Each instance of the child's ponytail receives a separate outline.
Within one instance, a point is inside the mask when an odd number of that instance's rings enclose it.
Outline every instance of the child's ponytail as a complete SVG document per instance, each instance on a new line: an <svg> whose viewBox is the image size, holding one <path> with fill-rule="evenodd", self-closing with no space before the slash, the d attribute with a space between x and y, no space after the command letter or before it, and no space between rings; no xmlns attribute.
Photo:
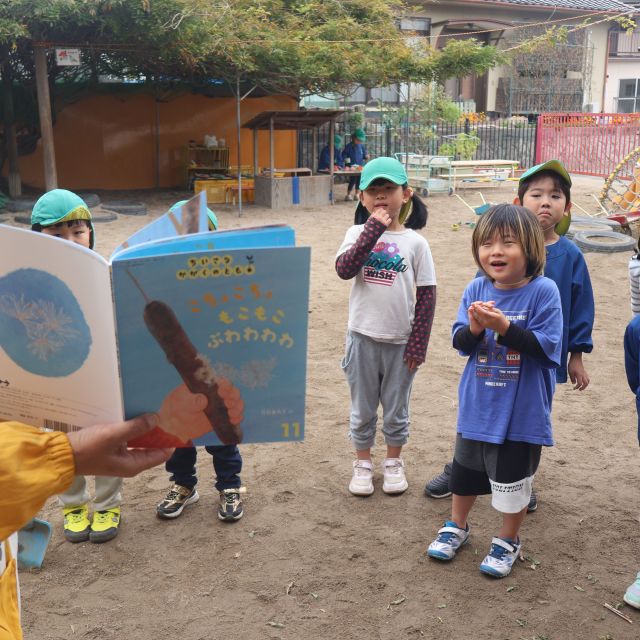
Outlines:
<svg viewBox="0 0 640 640"><path fill-rule="evenodd" d="M411 210L404 222L404 226L409 229L418 230L423 228L426 226L428 217L428 211L426 205L422 199L414 192L411 198Z"/></svg>

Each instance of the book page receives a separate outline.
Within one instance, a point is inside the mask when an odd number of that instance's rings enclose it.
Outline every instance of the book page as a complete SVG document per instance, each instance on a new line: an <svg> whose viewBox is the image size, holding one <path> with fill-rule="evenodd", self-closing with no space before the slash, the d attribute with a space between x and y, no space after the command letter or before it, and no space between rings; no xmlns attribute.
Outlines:
<svg viewBox="0 0 640 640"><path fill-rule="evenodd" d="M21 421L35 426L67 431L99 423L120 421L123 415L117 361L109 266L100 255L73 243L36 232L0 225L0 405L0 418Z"/></svg>
<svg viewBox="0 0 640 640"><path fill-rule="evenodd" d="M291 227L284 225L268 225L261 227L250 227L194 234L180 237L164 238L125 249L112 258L115 260L199 251L212 251L253 246L262 247L293 246L295 242L295 234Z"/></svg>
<svg viewBox="0 0 640 640"><path fill-rule="evenodd" d="M130 417L146 411L160 411L162 426L184 444L204 445L301 440L304 434L305 385L310 249L292 247L254 248L183 253L143 258L119 259L113 263L113 276L125 414ZM244 406L242 420L234 420L227 408L226 380L238 390ZM150 439L136 445L167 446L164 438L157 441ZM245 234L247 243L259 241L259 232ZM204 398L204 407L197 403Z"/></svg>
<svg viewBox="0 0 640 640"><path fill-rule="evenodd" d="M141 228L115 249L112 255L112 259L127 248L162 239L170 238L208 231L208 223L206 193L200 192L174 209L167 212L155 220Z"/></svg>

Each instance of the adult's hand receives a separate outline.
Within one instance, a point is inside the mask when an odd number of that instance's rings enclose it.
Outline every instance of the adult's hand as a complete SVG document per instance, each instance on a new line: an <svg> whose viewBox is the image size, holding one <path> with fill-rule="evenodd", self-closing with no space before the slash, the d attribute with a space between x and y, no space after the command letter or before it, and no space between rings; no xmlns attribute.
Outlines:
<svg viewBox="0 0 640 640"><path fill-rule="evenodd" d="M159 424L157 414L147 414L125 422L107 425L100 425L84 428L68 434L68 438L73 450L76 475L132 477L144 470L160 464L167 460L174 449L127 449L127 442L150 431Z"/></svg>

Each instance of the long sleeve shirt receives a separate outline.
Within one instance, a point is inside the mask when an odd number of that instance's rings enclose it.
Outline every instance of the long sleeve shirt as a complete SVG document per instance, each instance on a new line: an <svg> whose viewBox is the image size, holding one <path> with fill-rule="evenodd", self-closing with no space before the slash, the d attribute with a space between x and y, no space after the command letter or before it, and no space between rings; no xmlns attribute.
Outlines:
<svg viewBox="0 0 640 640"><path fill-rule="evenodd" d="M71 485L75 471L74 456L68 439L64 433L44 433L38 429L14 422L0 422L0 530L0 640L21 640L23 636L20 627L19 594L15 572L17 549L14 533L34 517L50 496L63 492Z"/></svg>

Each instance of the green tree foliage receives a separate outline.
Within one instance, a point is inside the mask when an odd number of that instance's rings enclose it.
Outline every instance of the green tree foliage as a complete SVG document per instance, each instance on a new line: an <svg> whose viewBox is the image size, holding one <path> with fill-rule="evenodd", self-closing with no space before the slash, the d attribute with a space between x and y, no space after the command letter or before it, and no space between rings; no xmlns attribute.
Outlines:
<svg viewBox="0 0 640 640"><path fill-rule="evenodd" d="M354 85L383 86L398 82L429 82L486 70L502 59L496 48L471 41L451 41L443 50L433 50L426 39L408 38L396 26L404 7L392 0L0 0L0 65L13 79L21 151L25 152L34 145L39 133L35 100L33 47L38 45L80 47L82 64L78 67L58 67L49 55L49 75L54 115L68 103L89 93L121 91L147 91L160 98L185 90L211 91L215 79L232 84L240 77L244 87L256 86L264 90L298 96L302 93L350 92ZM99 83L100 76L136 78L138 84L115 87Z"/></svg>
<svg viewBox="0 0 640 640"><path fill-rule="evenodd" d="M388 0L0 0L0 41L6 55L13 55L16 75L30 76L29 54L33 41L83 47L83 68L56 70L56 75L95 78L100 74L127 74L155 79L166 78L194 81L213 77L230 80L241 74L243 78L267 88L292 93L338 91L356 83L369 87L409 80L424 81L485 71L501 59L497 50L471 41L452 41L441 51L434 50L425 42L408 41L395 25L402 8Z"/></svg>

